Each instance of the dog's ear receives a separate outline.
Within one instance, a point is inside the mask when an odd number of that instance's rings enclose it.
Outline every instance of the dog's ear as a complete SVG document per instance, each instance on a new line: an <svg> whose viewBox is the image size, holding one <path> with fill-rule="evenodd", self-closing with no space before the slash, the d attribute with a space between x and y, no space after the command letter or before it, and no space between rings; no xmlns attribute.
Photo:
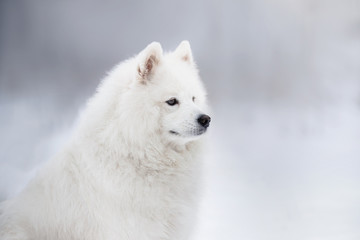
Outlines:
<svg viewBox="0 0 360 240"><path fill-rule="evenodd" d="M159 42L153 42L147 46L138 56L139 57L138 64L138 79L139 79L141 83L145 84L147 80L149 80L154 70L161 60L162 56L162 48Z"/></svg>
<svg viewBox="0 0 360 240"><path fill-rule="evenodd" d="M183 40L176 49L175 52L176 55L182 60L189 63L189 64L193 64L193 58L191 49L190 44L187 40Z"/></svg>

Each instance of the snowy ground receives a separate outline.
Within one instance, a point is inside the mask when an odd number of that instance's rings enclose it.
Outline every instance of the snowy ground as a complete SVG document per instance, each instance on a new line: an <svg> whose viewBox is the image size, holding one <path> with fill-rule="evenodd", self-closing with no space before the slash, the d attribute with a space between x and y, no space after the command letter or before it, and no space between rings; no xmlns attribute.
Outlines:
<svg viewBox="0 0 360 240"><path fill-rule="evenodd" d="M211 135L211 145L206 164L206 187L200 217L197 239L272 239L276 240L333 239L345 240L360 239L360 147L360 119L359 108L352 106L331 106L318 109L290 109L267 106L228 106L219 109L213 119L213 131Z"/></svg>
<svg viewBox="0 0 360 240"><path fill-rule="evenodd" d="M199 222L194 239L211 239L302 240L330 240L334 239L351 240L360 238L360 160L360 116L358 107L349 104L317 108L302 109L260 105L240 105L233 102L214 106L213 119L209 136L209 145L204 167L205 176L203 198L200 207ZM68 135L74 113L62 116L63 126L54 127L52 122L59 122L56 108L52 111L44 105L42 109L30 102L17 102L0 105L1 111L6 114L1 118L0 157L9 161L0 161L0 195L2 199L18 191L33 174L35 169L58 148Z"/></svg>

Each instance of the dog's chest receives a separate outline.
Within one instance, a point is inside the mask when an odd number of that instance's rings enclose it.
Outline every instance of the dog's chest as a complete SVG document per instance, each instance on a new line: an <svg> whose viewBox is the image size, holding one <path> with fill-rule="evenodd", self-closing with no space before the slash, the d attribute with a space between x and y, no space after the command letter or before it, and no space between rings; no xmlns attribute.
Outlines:
<svg viewBox="0 0 360 240"><path fill-rule="evenodd" d="M127 236L132 236L131 239L165 239L169 236L173 236L178 234L182 231L186 231L186 226L189 222L188 217L193 211L193 199L194 197L192 184L184 182L184 179L173 176L168 178L151 176L130 179L122 184L122 189L117 194L117 201L113 201L112 206L107 209L111 220L107 225L111 227L110 232L116 235Z"/></svg>

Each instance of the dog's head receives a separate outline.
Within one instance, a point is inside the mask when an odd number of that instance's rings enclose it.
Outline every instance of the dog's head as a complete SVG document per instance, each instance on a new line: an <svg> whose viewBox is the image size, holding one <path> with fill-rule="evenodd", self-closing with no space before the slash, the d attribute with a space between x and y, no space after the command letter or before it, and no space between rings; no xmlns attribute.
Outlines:
<svg viewBox="0 0 360 240"><path fill-rule="evenodd" d="M206 113L206 93L199 76L198 71L193 59L191 49L188 41L183 41L174 52L168 53L163 55L161 45L155 42L147 46L137 57L138 64L137 73L137 86L143 90L143 96L146 95L147 101L151 101L154 107L153 114L157 116L158 125L162 135L174 141L180 141L184 142L193 140L205 133L210 123L211 119Z"/></svg>

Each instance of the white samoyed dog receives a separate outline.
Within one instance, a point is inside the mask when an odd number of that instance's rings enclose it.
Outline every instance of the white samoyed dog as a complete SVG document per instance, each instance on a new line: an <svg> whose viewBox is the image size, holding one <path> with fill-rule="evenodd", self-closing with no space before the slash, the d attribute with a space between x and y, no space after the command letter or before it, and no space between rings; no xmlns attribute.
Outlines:
<svg viewBox="0 0 360 240"><path fill-rule="evenodd" d="M0 240L6 240L103 240L123 240L127 239L144 240L188 239L190 231L194 224L199 173L199 163L198 154L201 143L200 136L206 132L211 118L205 114L206 104L206 94L193 59L189 43L184 40L174 52L163 54L160 43L153 42L135 57L116 66L101 83L96 93L89 101L86 108L81 115L76 130L66 147L49 162L44 167L18 196L2 204L0 223Z"/></svg>

